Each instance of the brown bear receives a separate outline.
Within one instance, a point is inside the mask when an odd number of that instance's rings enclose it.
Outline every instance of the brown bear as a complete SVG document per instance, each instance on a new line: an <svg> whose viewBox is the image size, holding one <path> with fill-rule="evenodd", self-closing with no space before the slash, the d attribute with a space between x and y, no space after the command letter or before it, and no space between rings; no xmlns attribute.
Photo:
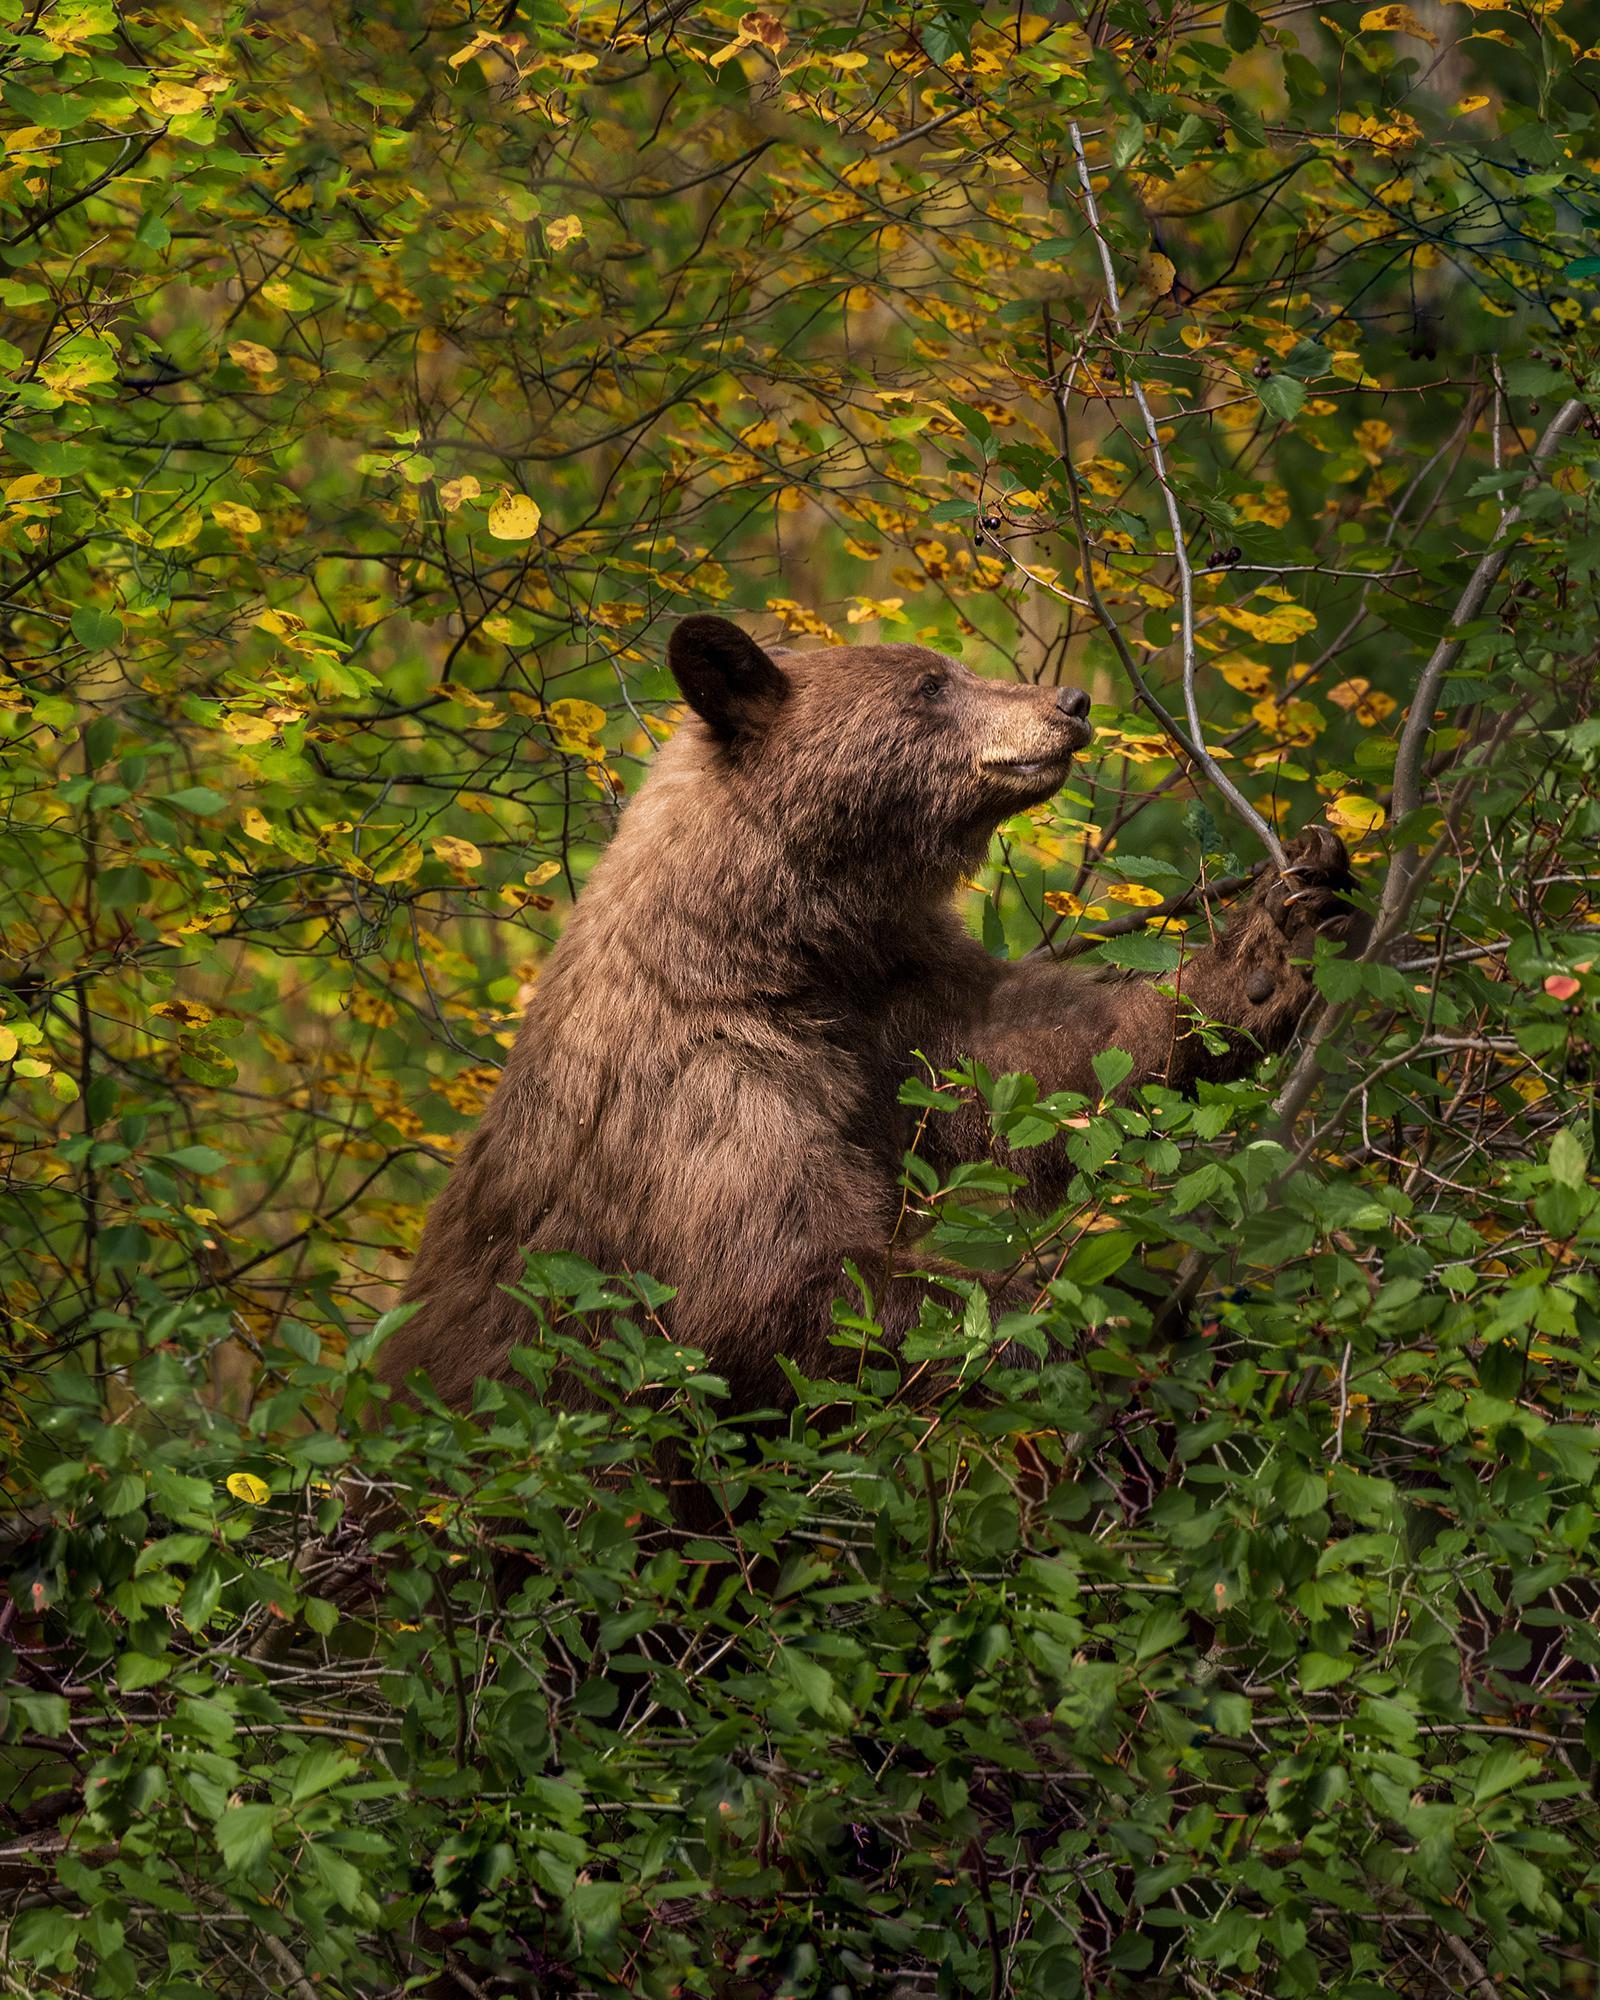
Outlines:
<svg viewBox="0 0 1600 2000"><path fill-rule="evenodd" d="M542 977L495 1095L429 1218L405 1296L421 1307L387 1343L380 1367L392 1383L421 1368L444 1399L458 1405L537 1331L529 1309L506 1294L528 1248L572 1251L606 1272L647 1272L678 1289L663 1315L673 1340L703 1349L743 1410L786 1400L780 1353L813 1377L830 1372L833 1299L848 1292L847 1259L874 1285L876 1310L891 1337L915 1322L928 1285L913 1274L915 1247L894 1245L913 1116L897 1100L912 1071L973 1057L994 1073L1029 1071L1044 1090L1096 1091L1092 1057L1115 1046L1134 1058L1130 1084L1233 1077L1287 1042L1313 991L1307 967L1317 929L1343 920L1350 877L1342 843L1320 828L1296 842L1289 879L1271 871L1228 934L1185 960L1177 995L1147 978L1090 976L1046 959L998 961L966 933L952 900L1002 820L1053 795L1091 736L1083 691L992 682L938 653L907 643L768 653L729 621L693 615L675 627L668 662L692 714L663 748L579 900ZM987 1154L993 1141L980 1105L928 1120L919 1147L936 1170ZM1058 1142L1016 1153L1033 1204L1053 1206L1071 1171ZM1219 1054L1191 1027L1196 1011L1234 1031Z"/></svg>

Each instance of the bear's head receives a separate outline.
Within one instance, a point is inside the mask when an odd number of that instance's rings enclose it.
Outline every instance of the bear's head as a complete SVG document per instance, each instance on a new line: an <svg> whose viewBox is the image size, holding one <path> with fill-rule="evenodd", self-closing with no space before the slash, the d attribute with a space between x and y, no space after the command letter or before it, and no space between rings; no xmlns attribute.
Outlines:
<svg viewBox="0 0 1600 2000"><path fill-rule="evenodd" d="M1064 781L1073 758L1091 739L1088 696L1082 689L990 681L940 653L912 644L878 644L813 650L763 649L734 623L702 614L681 620L669 641L668 662L707 749L737 801L760 814L762 823L819 859L839 862L894 842L936 868L972 866L1003 819L1052 795Z"/></svg>

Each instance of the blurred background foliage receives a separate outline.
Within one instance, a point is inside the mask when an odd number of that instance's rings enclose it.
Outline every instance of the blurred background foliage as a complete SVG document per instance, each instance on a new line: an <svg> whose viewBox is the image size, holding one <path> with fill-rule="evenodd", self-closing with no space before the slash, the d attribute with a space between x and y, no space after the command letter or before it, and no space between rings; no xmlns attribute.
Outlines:
<svg viewBox="0 0 1600 2000"><path fill-rule="evenodd" d="M1075 7L570 5L170 8L43 0L9 22L0 195L3 1238L9 1534L0 1975L15 1994L805 1993L1521 1995L1595 1992L1596 1371L1593 1180L1596 346L1600 319L1600 11L1589 5L1119 4ZM862 1373L852 1434L791 1425L721 1545L664 1539L647 1449L671 1433L746 1487L705 1382L671 1373L641 1304L607 1366L655 1398L575 1425L543 1405L544 1360L475 1427L434 1414L362 1429L371 1334L573 896L676 712L661 661L672 616L712 607L795 644L916 638L991 672L1088 685L1099 746L1058 801L1009 825L967 897L987 944L1151 968L1242 890L1269 828L1328 815L1390 922L1371 962L1323 972L1330 1012L1277 1074L1184 1104L1038 1106L1024 1081L994 1087L996 1123L1022 1144L1073 1120L1083 1173L1063 1216L1017 1219L992 1169L919 1194L970 1263L1040 1259L1053 1362L912 1421L887 1354ZM554 1346L599 1306L598 1277L535 1273ZM918 1337L981 1376L992 1332L976 1305ZM373 1540L344 1507L362 1486L401 1500Z"/></svg>

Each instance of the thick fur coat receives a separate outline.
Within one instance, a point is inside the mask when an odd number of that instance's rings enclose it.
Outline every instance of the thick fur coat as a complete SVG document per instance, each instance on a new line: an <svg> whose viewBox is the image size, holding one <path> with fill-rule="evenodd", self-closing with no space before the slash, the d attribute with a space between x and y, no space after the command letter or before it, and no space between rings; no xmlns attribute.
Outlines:
<svg viewBox="0 0 1600 2000"><path fill-rule="evenodd" d="M1090 736L1082 692L990 682L936 653L902 644L766 654L731 623L695 616L676 628L668 658L693 713L666 744L589 881L546 968L497 1091L430 1216L406 1295L421 1307L388 1344L381 1366L394 1382L422 1368L445 1400L459 1404L536 1331L529 1311L506 1294L528 1248L573 1251L606 1271L646 1271L678 1288L665 1313L673 1339L702 1348L744 1409L785 1399L780 1352L813 1375L830 1371L831 1300L846 1290L845 1260L881 1282L876 1304L891 1333L915 1323L926 1286L910 1274L915 1247L893 1247L911 1119L896 1099L920 1052L937 1067L974 1056L995 1072L1030 1071L1045 1090L1094 1088L1092 1057L1114 1045L1134 1057L1134 1081L1234 1076L1287 1042L1312 993L1307 967L1317 927L1340 921L1349 880L1343 846L1321 829L1300 838L1293 877L1266 880L1225 938L1189 957L1180 976L1185 1008L1147 979L1099 980L1045 960L998 962L965 932L953 896L1004 818L1053 794ZM929 1120L921 1146L937 1168L987 1154L991 1134L975 1109ZM1015 1155L1039 1206L1052 1205L1069 1172L1059 1146ZM1236 1031L1221 1057L1186 1027L1194 1009Z"/></svg>

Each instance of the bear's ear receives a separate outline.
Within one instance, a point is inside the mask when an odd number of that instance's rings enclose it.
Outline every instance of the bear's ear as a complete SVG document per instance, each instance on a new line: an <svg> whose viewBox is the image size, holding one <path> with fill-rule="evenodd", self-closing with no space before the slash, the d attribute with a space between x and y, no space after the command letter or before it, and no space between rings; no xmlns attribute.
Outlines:
<svg viewBox="0 0 1600 2000"><path fill-rule="evenodd" d="M777 664L739 627L715 616L697 615L682 619L673 630L668 647L668 665L687 703L724 742L759 733L768 724L789 692L789 682Z"/></svg>

